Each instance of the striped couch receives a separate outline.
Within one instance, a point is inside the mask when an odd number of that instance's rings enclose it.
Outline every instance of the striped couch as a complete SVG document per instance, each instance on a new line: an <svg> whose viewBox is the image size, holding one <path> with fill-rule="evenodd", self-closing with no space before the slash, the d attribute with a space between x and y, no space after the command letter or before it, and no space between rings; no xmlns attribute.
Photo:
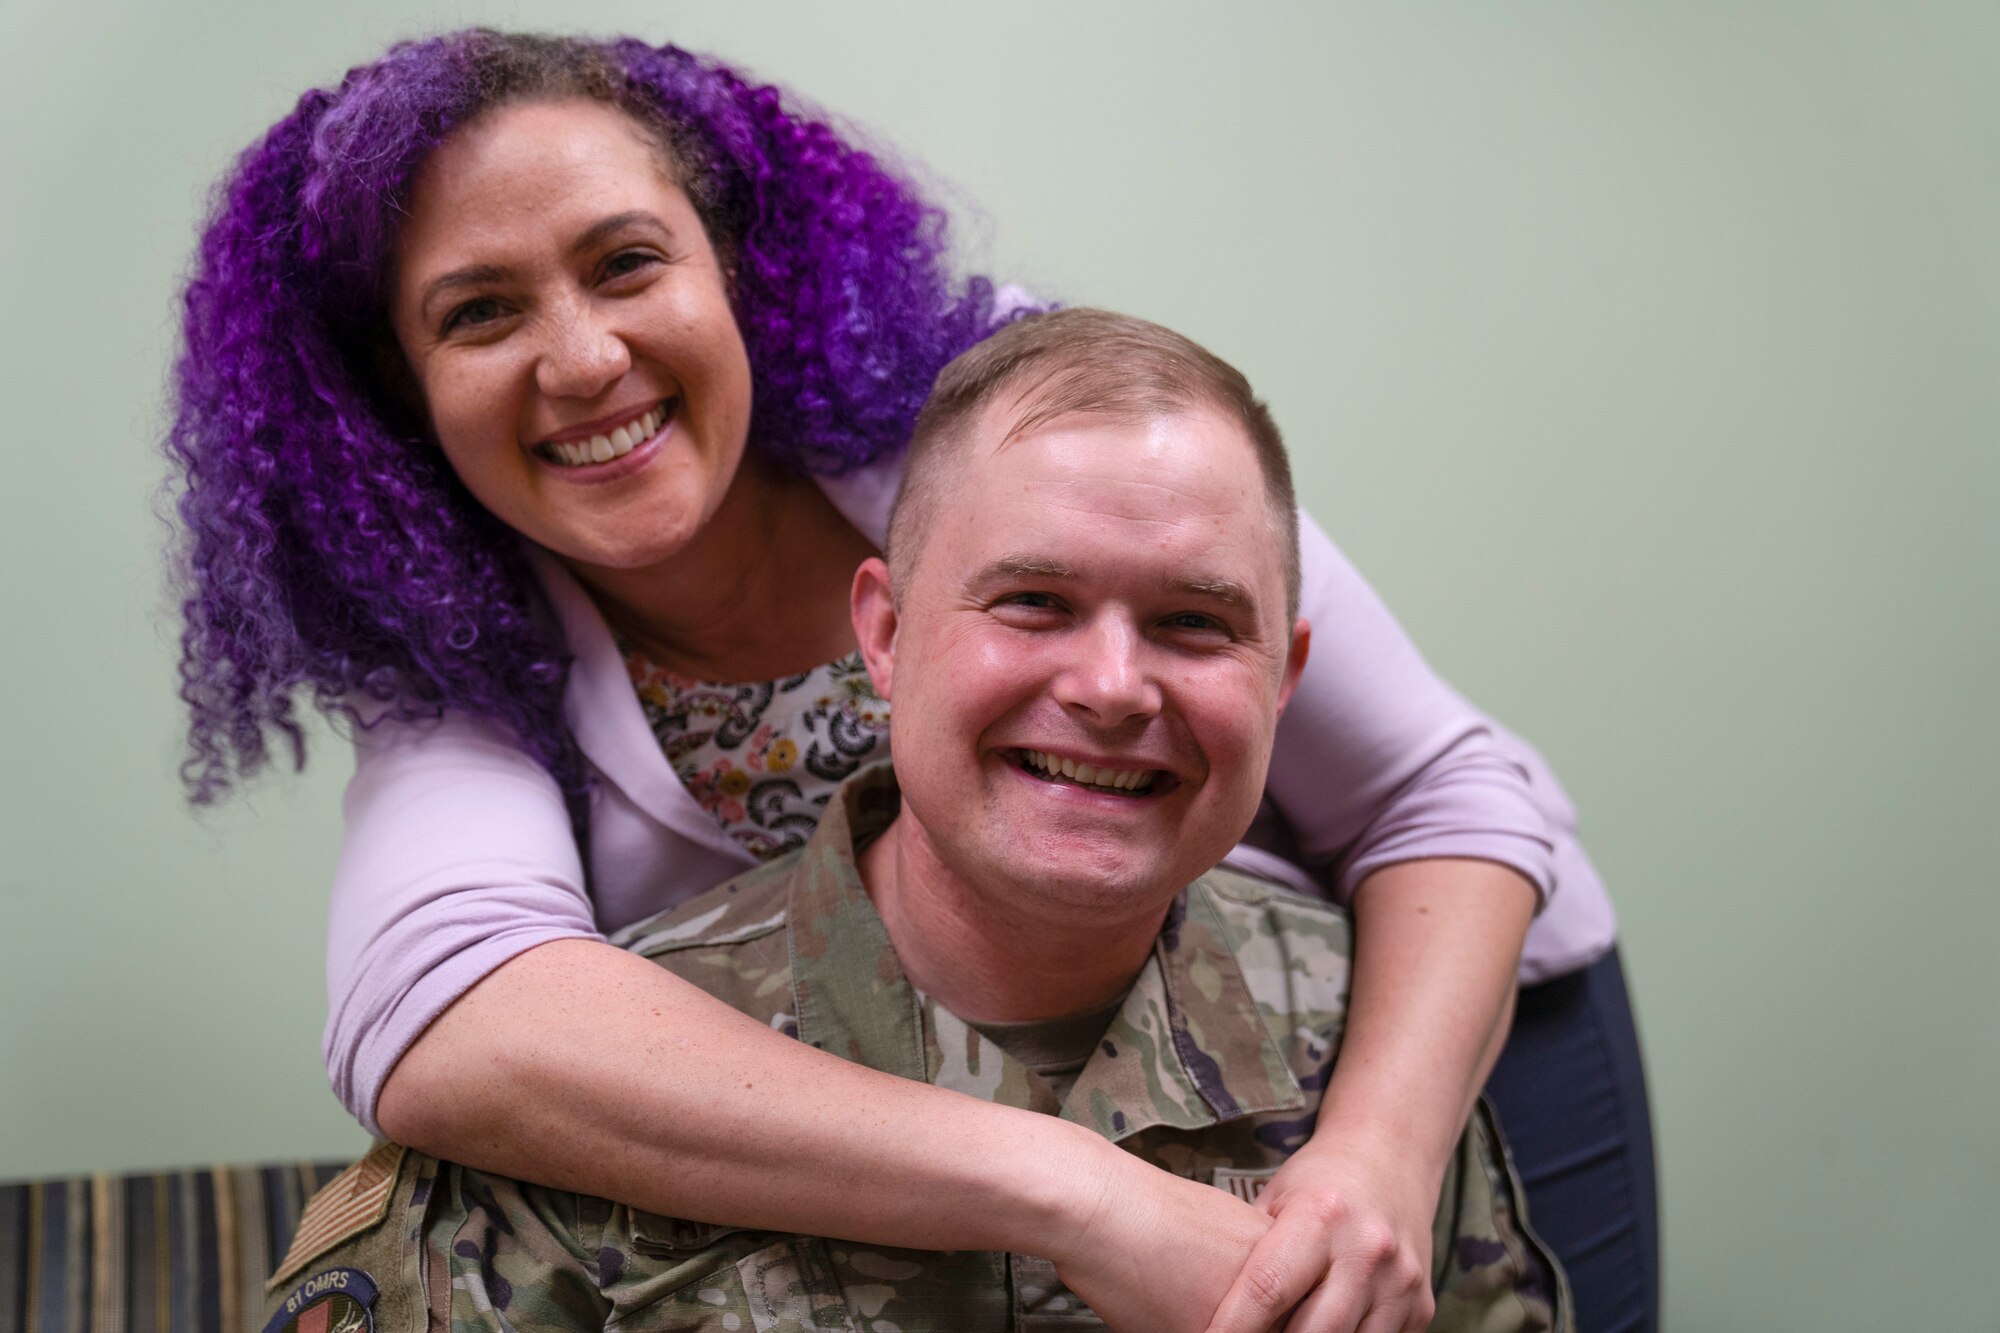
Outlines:
<svg viewBox="0 0 2000 1333"><path fill-rule="evenodd" d="M0 1185L0 1333L258 1333L266 1280L286 1252L306 1199L349 1164L340 1162L256 1167L218 1167L157 1174L107 1175Z"/></svg>

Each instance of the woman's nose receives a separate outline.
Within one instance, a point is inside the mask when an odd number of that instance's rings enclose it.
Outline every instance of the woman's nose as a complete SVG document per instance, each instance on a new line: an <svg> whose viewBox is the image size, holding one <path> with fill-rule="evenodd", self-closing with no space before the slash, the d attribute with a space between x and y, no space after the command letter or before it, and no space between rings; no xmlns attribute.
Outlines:
<svg viewBox="0 0 2000 1333"><path fill-rule="evenodd" d="M548 323L547 338L536 365L537 388L548 397L592 398L611 386L631 368L631 354L622 336L587 309L567 312Z"/></svg>
<svg viewBox="0 0 2000 1333"><path fill-rule="evenodd" d="M1112 727L1157 715L1162 705L1161 690L1148 663L1146 639L1136 626L1116 617L1105 617L1074 638L1077 654L1056 678L1055 693L1063 707L1085 714L1095 726Z"/></svg>

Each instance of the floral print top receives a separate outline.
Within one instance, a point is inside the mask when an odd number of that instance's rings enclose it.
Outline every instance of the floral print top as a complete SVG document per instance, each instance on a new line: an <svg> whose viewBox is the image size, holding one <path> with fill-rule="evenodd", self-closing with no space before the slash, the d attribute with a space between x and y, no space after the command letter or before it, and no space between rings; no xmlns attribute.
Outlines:
<svg viewBox="0 0 2000 1333"><path fill-rule="evenodd" d="M840 782L865 765L888 755L889 703L876 694L858 651L801 674L765 684L713 684L674 675L621 641L620 648L649 723L669 763L692 796L734 838L762 862L804 844Z"/></svg>

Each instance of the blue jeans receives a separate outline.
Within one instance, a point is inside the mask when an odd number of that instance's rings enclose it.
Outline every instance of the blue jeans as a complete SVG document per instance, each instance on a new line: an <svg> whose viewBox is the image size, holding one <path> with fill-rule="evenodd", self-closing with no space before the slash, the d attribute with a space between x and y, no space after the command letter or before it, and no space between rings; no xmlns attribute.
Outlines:
<svg viewBox="0 0 2000 1333"><path fill-rule="evenodd" d="M1511 1035L1487 1086L1527 1191L1531 1224L1566 1268L1574 1294L1578 1333L1655 1333L1659 1320L1659 1252L1656 1184L1652 1135L1639 1047L1618 955L1615 951L1581 971L1521 990Z"/></svg>

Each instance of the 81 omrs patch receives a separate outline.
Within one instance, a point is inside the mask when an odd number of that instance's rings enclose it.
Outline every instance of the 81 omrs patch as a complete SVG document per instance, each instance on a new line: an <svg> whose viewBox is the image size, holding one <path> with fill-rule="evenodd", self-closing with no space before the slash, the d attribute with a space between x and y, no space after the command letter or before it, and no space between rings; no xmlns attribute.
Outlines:
<svg viewBox="0 0 2000 1333"><path fill-rule="evenodd" d="M264 1333L373 1333L372 1309L377 1295L377 1285L363 1270L349 1268L338 1268L320 1272L305 1280L285 1300L265 1326Z"/></svg>

